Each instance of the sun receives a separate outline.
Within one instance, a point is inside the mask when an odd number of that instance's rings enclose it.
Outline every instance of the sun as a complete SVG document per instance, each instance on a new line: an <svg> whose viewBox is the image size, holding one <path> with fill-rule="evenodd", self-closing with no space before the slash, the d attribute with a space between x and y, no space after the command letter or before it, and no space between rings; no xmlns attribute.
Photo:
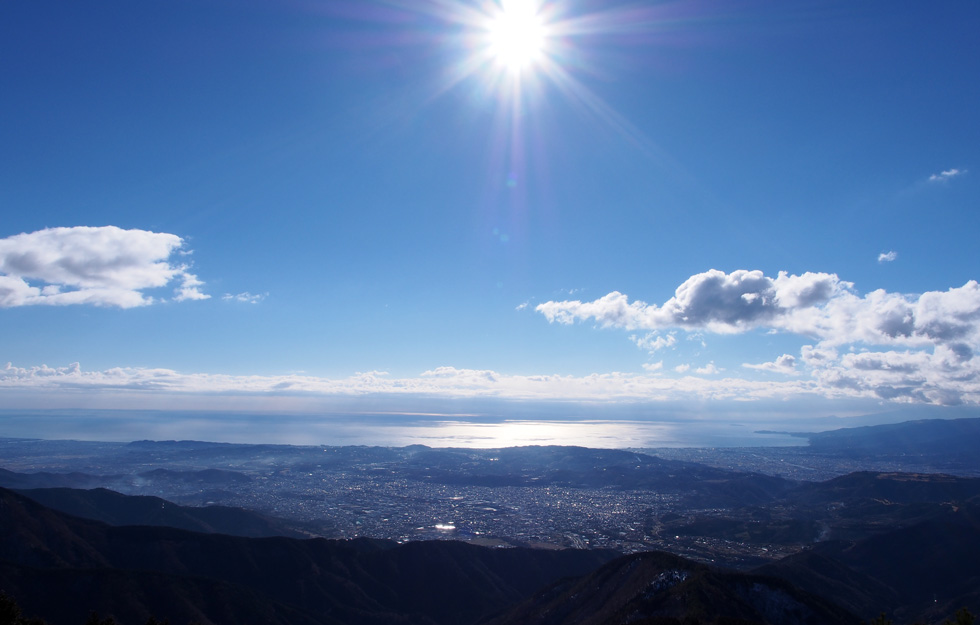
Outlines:
<svg viewBox="0 0 980 625"><path fill-rule="evenodd" d="M548 31L545 21L538 11L538 3L534 0L502 0L498 10L491 16L487 28L490 56L500 65L512 72L517 73L529 68L540 62L546 51Z"/></svg>

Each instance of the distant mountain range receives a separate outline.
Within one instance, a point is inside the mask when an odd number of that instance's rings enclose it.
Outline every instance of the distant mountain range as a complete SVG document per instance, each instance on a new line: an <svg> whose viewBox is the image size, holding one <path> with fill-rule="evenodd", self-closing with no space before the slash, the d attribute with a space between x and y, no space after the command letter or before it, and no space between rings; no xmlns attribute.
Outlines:
<svg viewBox="0 0 980 625"><path fill-rule="evenodd" d="M841 429L803 435L810 440L810 450L819 453L833 453L853 455L941 455L953 460L965 456L968 461L975 462L976 451L980 446L980 418L964 418L960 419L931 419L891 424Z"/></svg>

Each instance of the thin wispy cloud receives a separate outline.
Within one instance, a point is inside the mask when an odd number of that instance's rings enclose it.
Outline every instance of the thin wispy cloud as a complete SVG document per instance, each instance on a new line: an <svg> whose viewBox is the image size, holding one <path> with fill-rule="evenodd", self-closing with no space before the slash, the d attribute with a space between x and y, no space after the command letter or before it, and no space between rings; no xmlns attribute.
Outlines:
<svg viewBox="0 0 980 625"><path fill-rule="evenodd" d="M896 260L898 256L897 252L893 251L889 251L880 253L878 257L878 263L887 263L892 262Z"/></svg>
<svg viewBox="0 0 980 625"><path fill-rule="evenodd" d="M247 291L236 294L225 294L222 296L222 300L242 303L256 304L262 301L268 297L268 293L253 294Z"/></svg>
<svg viewBox="0 0 980 625"><path fill-rule="evenodd" d="M80 304L125 308L149 305L162 300L144 292L176 284L173 295L175 301L208 299L208 295L201 291L203 284L189 269L189 264L172 262L171 257L180 255L184 242L178 235L134 229L126 230L114 226L92 227L79 226L52 228L16 235L0 240L0 307L39 305L62 306Z"/></svg>
<svg viewBox="0 0 980 625"><path fill-rule="evenodd" d="M662 362L643 365L644 373L609 372L577 376L552 374L522 375L447 366L425 371L413 377L394 377L383 371L370 371L343 378L329 378L297 374L264 376L181 372L173 369L118 367L87 372L77 362L63 367L36 366L19 367L9 363L0 370L0 389L41 393L50 398L54 392L73 395L82 391L178 395L205 402L210 396L251 398L289 396L305 398L370 395L463 398L492 398L557 401L642 401L734 400L747 401L804 397L832 399L853 398L948 405L980 403L980 366L971 351L942 346L933 352L909 350L839 353L832 349L804 345L801 358L805 370L787 379L760 380L734 376L717 376L724 371L712 362L694 369L687 363L672 368L681 377L664 375ZM792 374L797 358L786 354L774 362L745 367Z"/></svg>
<svg viewBox="0 0 980 625"><path fill-rule="evenodd" d="M931 182L945 182L959 176L964 175L968 171L955 168L951 168L951 169L943 171L937 174L931 174L928 180Z"/></svg>
<svg viewBox="0 0 980 625"><path fill-rule="evenodd" d="M378 395L442 397L490 397L514 399L536 399L561 401L614 399L651 401L690 398L745 399L782 397L801 394L813 396L814 390L796 382L774 383L731 378L711 380L690 376L678 379L665 378L658 375L611 372L580 376L562 375L512 375L489 370L466 369L447 366L425 371L413 377L396 378L383 371L358 373L345 378L327 378L297 374L274 376L186 373L170 369L119 367L89 372L76 363L61 367L38 366L20 367L8 363L0 371L0 388L39 391L47 393L59 391L74 392L81 390L156 393L177 393L201 396L257 396L298 395L305 397ZM691 367L680 367L684 372Z"/></svg>

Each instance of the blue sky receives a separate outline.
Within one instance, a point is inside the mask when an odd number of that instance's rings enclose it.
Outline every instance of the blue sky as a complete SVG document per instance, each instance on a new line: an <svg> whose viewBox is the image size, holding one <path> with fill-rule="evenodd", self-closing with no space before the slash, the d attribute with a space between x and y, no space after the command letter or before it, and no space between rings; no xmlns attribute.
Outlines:
<svg viewBox="0 0 980 625"><path fill-rule="evenodd" d="M517 4L420 0L413 2L326 1L58 2L4 2L0 9L0 361L0 390L11 408L129 407L287 411L361 402L408 410L430 399L619 402L651 406L783 401L786 414L908 405L976 405L980 400L980 319L977 148L980 143L980 6L974 3L550 2L531 6L545 37L537 57L516 70L496 57L488 38L495 16Z"/></svg>

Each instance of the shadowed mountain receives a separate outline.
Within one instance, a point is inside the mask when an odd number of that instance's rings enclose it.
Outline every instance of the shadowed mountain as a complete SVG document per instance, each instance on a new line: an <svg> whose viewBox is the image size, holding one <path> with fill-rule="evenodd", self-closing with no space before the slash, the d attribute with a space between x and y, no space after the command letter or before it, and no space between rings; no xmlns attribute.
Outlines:
<svg viewBox="0 0 980 625"><path fill-rule="evenodd" d="M191 484L203 484L211 486L216 486L230 484L242 484L250 481L249 477L239 472L216 469L207 469L195 471L176 471L159 468L150 471L139 473L138 477L144 480Z"/></svg>
<svg viewBox="0 0 980 625"><path fill-rule="evenodd" d="M974 612L980 611L980 504L976 501L951 509L944 515L863 540L835 555L852 568L868 575L894 588L902 597L905 608L902 613L933 620L952 613L964 605Z"/></svg>
<svg viewBox="0 0 980 625"><path fill-rule="evenodd" d="M787 493L786 499L801 503L823 505L838 502L850 503L872 499L880 500L895 504L938 503L967 500L980 494L980 479L958 477L941 474L887 473L860 471L818 483L804 483Z"/></svg>
<svg viewBox="0 0 980 625"><path fill-rule="evenodd" d="M805 483L789 492L782 501L783 505L793 506L797 517L815 519L823 529L819 539L856 540L899 527L907 526L946 514L954 506L980 496L980 479L956 477L938 474L890 473L857 472L819 483Z"/></svg>
<svg viewBox="0 0 980 625"><path fill-rule="evenodd" d="M164 526L200 532L252 537L284 536L303 538L308 536L291 528L286 522L241 509L224 506L190 507L181 506L156 497L144 496L129 496L102 488L87 490L61 488L17 490L22 494L50 508L75 516L104 522L114 526L129 525Z"/></svg>
<svg viewBox="0 0 980 625"><path fill-rule="evenodd" d="M896 590L868 575L857 571L836 559L813 551L808 550L756 568L753 572L785 579L813 594L824 597L832 597L835 602L853 613L868 619L873 618L885 610L890 610L902 604L901 596Z"/></svg>
<svg viewBox="0 0 980 625"><path fill-rule="evenodd" d="M578 625L663 624L712 624L737 623L743 625L858 624L857 617L832 603L799 590L786 581L775 578L720 570L663 552L648 552L623 557L609 563L581 579L561 581L542 591L507 613L491 621L492 625L558 625L573 623Z"/></svg>
<svg viewBox="0 0 980 625"><path fill-rule="evenodd" d="M96 475L79 472L57 473L51 472L19 473L0 468L0 487L14 489L71 488L83 489L108 488L132 490L159 489L169 487L182 487L217 488L248 483L251 478L239 472L215 469L209 469L190 471L176 471L165 469L158 469L130 475Z"/></svg>
<svg viewBox="0 0 980 625"><path fill-rule="evenodd" d="M912 525L883 532L855 542L836 541L815 545L813 552L805 552L759 568L758 572L779 575L811 592L831 596L865 618L871 618L886 608L901 622L922 621L935 623L964 606L975 612L980 611L980 571L976 565L980 560L980 502L974 500L966 504L949 508L944 513Z"/></svg>
<svg viewBox="0 0 980 625"><path fill-rule="evenodd" d="M123 623L143 623L150 614L179 623L193 619L201 623L277 623L442 624L471 623L526 598L538 588L563 576L585 574L616 555L605 551L542 551L526 549L494 550L457 542L411 543L403 545L383 541L270 538L253 539L156 527L116 527L64 515L10 491L0 490L0 586L14 596L28 614L35 614L56 625L82 622L90 610L113 615Z"/></svg>
<svg viewBox="0 0 980 625"><path fill-rule="evenodd" d="M79 472L59 473L48 472L22 473L15 472L0 468L0 487L14 489L56 488L60 487L84 489L101 487L108 483L121 479L123 476L109 476L93 475Z"/></svg>

